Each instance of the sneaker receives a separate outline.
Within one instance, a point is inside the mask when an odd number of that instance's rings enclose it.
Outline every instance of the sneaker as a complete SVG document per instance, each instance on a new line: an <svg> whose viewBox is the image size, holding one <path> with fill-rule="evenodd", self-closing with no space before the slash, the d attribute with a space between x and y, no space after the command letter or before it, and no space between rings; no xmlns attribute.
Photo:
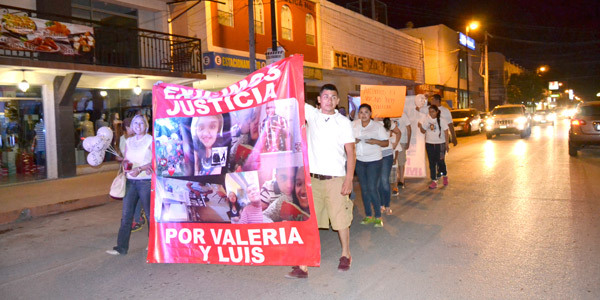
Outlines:
<svg viewBox="0 0 600 300"><path fill-rule="evenodd" d="M449 184L448 180L448 176L443 176L443 185L446 186Z"/></svg>
<svg viewBox="0 0 600 300"><path fill-rule="evenodd" d="M403 189L405 189L405 184L404 182L400 182L397 184L398 188Z"/></svg>
<svg viewBox="0 0 600 300"><path fill-rule="evenodd" d="M397 196L399 193L398 188L394 187L392 190L392 194L393 196Z"/></svg>
<svg viewBox="0 0 600 300"><path fill-rule="evenodd" d="M428 186L430 190L431 189L436 189L438 185L436 181L432 181L430 185Z"/></svg>
<svg viewBox="0 0 600 300"><path fill-rule="evenodd" d="M343 272L347 271L349 270L351 265L352 260L351 256L350 258L343 256L339 259L338 271Z"/></svg>
<svg viewBox="0 0 600 300"><path fill-rule="evenodd" d="M285 278L294 279L301 279L306 278L308 277L308 273L307 271L303 271L300 267L296 266L294 267L293 267L291 272L287 273L285 276Z"/></svg>
<svg viewBox="0 0 600 300"><path fill-rule="evenodd" d="M374 218L370 217L366 217L359 223L363 225L374 223L372 222L374 222Z"/></svg>
<svg viewBox="0 0 600 300"><path fill-rule="evenodd" d="M147 220L147 217L144 211L142 211L140 217L140 222L139 222L142 226L146 224Z"/></svg>
<svg viewBox="0 0 600 300"><path fill-rule="evenodd" d="M381 206L380 209L383 214L386 210L387 209L383 206Z"/></svg>
<svg viewBox="0 0 600 300"><path fill-rule="evenodd" d="M142 228L142 224L140 223L133 223L132 226L131 232L136 232L141 230Z"/></svg>
<svg viewBox="0 0 600 300"><path fill-rule="evenodd" d="M387 215L392 215L392 209L388 207L388 208L385 209L384 213Z"/></svg>
<svg viewBox="0 0 600 300"><path fill-rule="evenodd" d="M377 219L374 219L373 224L374 222L374 227L382 227L384 226L383 221L383 220L379 218L375 218Z"/></svg>
<svg viewBox="0 0 600 300"><path fill-rule="evenodd" d="M106 253L112 255L120 255L120 253L116 250L112 249L110 250L106 250Z"/></svg>

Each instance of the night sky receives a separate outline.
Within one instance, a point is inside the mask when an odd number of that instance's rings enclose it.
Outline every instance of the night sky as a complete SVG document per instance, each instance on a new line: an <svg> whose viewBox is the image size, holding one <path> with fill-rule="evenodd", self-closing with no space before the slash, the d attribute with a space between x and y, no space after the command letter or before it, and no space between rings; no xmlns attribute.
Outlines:
<svg viewBox="0 0 600 300"><path fill-rule="evenodd" d="M444 24L454 29L462 31L470 20L478 20L482 26L477 30L469 33L477 42L483 42L483 32L487 31L494 37L489 40L489 52L502 52L511 61L531 71L542 65L549 65L550 71L542 76L548 80L558 80L564 83L564 87L573 88L576 94L586 100L598 100L595 95L600 91L600 0L551 0L539 1L521 0L457 1L425 0L382 0L388 5L389 26L396 28L404 28L409 20L416 27ZM346 3L357 2L356 0L329 0L332 2L345 7Z"/></svg>

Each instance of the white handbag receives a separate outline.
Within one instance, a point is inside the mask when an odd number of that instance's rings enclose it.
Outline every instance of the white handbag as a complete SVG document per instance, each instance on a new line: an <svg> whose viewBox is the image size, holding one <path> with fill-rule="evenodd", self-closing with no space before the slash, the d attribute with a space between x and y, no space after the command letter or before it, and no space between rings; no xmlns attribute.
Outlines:
<svg viewBox="0 0 600 300"><path fill-rule="evenodd" d="M113 181L109 193L110 197L118 200L122 200L124 198L126 191L126 177L124 172L123 171L122 167L121 167L117 175Z"/></svg>

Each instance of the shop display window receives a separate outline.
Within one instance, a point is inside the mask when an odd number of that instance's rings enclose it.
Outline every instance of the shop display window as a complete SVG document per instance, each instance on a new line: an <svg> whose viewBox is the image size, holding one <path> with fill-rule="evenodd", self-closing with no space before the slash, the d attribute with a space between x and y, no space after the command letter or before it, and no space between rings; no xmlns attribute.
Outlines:
<svg viewBox="0 0 600 300"><path fill-rule="evenodd" d="M123 125L123 121L127 118L130 118L136 114L143 114L148 120L151 125L152 95L151 91L142 91L141 95L137 95L130 89L108 89L104 90L98 89L81 89L77 88L74 95L73 108L74 112L73 117L76 163L78 165L87 165L86 157L88 153L83 149L82 142L87 137L96 135L99 128L106 126L110 128L113 132L113 140L111 145L119 154L122 148L121 141L121 136L126 135L126 130ZM118 160L116 156L107 152L105 156L105 162Z"/></svg>
<svg viewBox="0 0 600 300"><path fill-rule="evenodd" d="M32 86L26 92L22 92L15 86L0 86L0 185L16 183L46 178L46 134L43 119L43 107L40 87Z"/></svg>

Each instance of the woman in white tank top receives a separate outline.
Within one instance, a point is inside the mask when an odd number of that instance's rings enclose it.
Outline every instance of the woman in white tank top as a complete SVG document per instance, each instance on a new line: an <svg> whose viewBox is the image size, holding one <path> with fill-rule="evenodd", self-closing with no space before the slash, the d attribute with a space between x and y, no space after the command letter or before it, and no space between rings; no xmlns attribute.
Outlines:
<svg viewBox="0 0 600 300"><path fill-rule="evenodd" d="M150 199L152 164L152 144L153 140L152 136L147 133L148 129L148 122L143 115L135 115L131 121L131 125L134 135L126 140L126 145L124 153L123 167L126 173L127 180L125 197L123 199L122 217L116 245L112 250L105 251L109 254L114 255L124 255L128 252L131 229L135 207L140 200L148 216L148 229L150 221Z"/></svg>

